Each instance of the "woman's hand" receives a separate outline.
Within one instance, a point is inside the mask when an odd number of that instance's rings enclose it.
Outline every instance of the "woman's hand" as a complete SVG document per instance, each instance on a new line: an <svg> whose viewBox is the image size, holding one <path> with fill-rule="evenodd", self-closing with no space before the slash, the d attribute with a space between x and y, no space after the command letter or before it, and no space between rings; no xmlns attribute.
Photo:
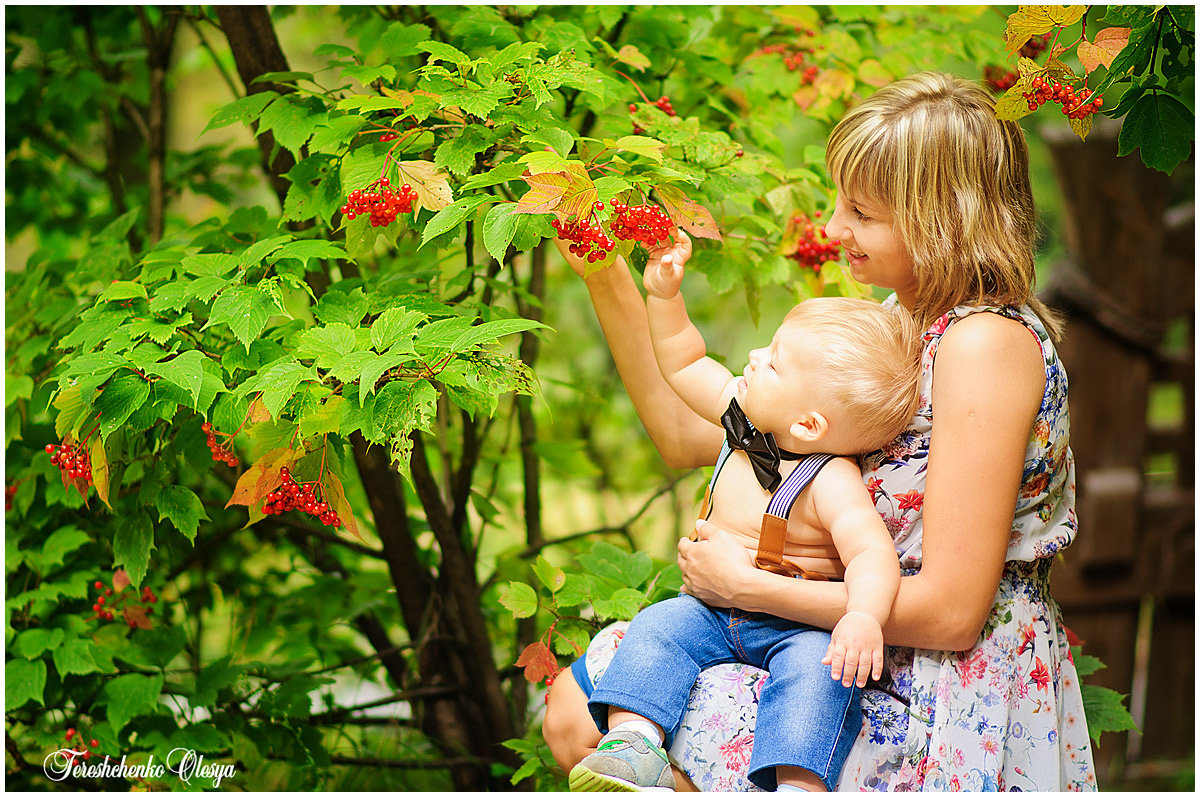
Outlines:
<svg viewBox="0 0 1200 797"><path fill-rule="evenodd" d="M698 520L696 524L697 540L680 539L677 560L682 573L684 591L711 606L723 608L736 607L735 599L757 572L751 553L733 535L708 521Z"/></svg>

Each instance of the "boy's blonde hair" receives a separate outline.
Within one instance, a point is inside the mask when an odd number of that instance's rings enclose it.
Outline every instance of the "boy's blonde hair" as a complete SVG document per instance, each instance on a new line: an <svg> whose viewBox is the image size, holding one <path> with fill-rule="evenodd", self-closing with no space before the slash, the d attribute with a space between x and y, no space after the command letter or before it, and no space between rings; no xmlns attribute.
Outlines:
<svg viewBox="0 0 1200 797"><path fill-rule="evenodd" d="M901 306L889 307L870 300L841 297L825 297L806 300L789 312L783 323L803 325L806 340L815 347L822 391L835 406L835 410L853 426L837 436L852 439L855 450L835 453L855 454L876 450L892 440L909 424L918 410L921 343L919 331L910 313Z"/></svg>
<svg viewBox="0 0 1200 797"><path fill-rule="evenodd" d="M980 85L942 73L924 71L885 86L846 113L830 135L826 156L827 169L844 190L887 206L913 263L917 287L914 314L923 329L956 305L965 304L1030 304L1054 335L1061 325L1033 295L1036 224L1025 137L1017 122L996 120L993 96Z"/></svg>

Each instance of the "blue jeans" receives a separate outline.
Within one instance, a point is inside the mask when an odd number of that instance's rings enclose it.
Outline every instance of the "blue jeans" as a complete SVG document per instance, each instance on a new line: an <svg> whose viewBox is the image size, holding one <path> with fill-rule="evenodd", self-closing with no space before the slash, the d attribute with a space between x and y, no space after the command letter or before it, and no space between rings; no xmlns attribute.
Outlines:
<svg viewBox="0 0 1200 797"><path fill-rule="evenodd" d="M766 614L713 608L686 594L649 606L635 617L589 700L589 710L601 732L606 732L609 706L636 713L665 728L668 748L677 731L693 685L701 670L718 663L743 662L769 671L760 699L748 778L758 787L773 791L776 785L775 766L795 766L814 772L832 791L862 723L859 689L831 679L829 667L820 663L830 640L829 632Z"/></svg>

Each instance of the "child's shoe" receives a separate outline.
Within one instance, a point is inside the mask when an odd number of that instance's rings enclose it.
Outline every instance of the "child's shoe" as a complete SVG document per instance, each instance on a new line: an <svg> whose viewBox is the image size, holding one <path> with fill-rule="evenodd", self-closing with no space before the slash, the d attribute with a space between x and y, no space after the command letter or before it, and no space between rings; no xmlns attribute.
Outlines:
<svg viewBox="0 0 1200 797"><path fill-rule="evenodd" d="M585 758L570 771L569 782L571 791L674 791L674 778L665 751L660 747L651 743L639 732L617 730L605 734L596 752Z"/></svg>

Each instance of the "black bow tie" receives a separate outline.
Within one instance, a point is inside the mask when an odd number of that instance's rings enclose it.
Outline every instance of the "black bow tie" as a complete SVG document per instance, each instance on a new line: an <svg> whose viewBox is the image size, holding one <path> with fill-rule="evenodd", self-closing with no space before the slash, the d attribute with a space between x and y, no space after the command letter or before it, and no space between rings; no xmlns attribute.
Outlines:
<svg viewBox="0 0 1200 797"><path fill-rule="evenodd" d="M729 446L733 449L745 451L749 458L756 477L763 488L772 492L778 487L782 480L778 467L781 459L792 460L801 459L801 455L779 449L772 434L759 432L748 419L736 399L732 399L721 419Z"/></svg>

